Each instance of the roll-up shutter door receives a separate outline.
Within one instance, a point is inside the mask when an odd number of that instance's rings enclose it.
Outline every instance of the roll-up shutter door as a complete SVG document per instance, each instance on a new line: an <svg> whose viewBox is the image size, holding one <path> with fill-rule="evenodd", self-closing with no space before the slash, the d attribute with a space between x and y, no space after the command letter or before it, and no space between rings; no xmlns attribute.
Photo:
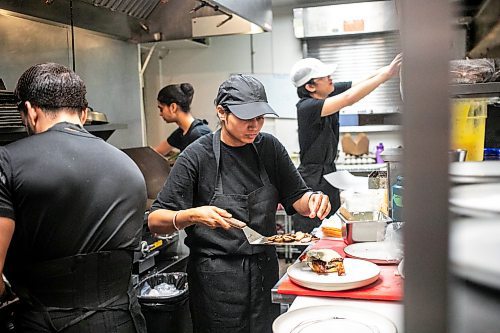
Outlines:
<svg viewBox="0 0 500 333"><path fill-rule="evenodd" d="M307 57L317 58L326 63L334 63L338 65L337 69L332 77L334 81L356 81L367 77L379 68L389 64L400 51L400 44L399 33L395 32L382 32L384 33L365 34L338 36L325 38L305 39ZM387 81L363 99L352 106L343 109L341 113L384 113L399 112L402 105L399 86L399 76Z"/></svg>

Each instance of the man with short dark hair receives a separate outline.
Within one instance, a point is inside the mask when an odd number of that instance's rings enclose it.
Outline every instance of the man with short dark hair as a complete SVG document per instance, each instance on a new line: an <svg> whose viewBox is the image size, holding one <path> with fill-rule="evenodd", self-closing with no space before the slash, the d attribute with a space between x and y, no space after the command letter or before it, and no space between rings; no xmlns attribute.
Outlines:
<svg viewBox="0 0 500 333"><path fill-rule="evenodd" d="M78 75L64 66L52 62L33 66L21 75L15 90L22 118L30 136L0 148L0 273L4 273L20 300L20 307L16 314L16 332L145 332L145 322L131 284L133 251L139 245L146 202L146 188L144 178L135 163L120 150L87 132L82 125L85 121L87 104L85 85ZM0 294L5 292L5 284L0 279Z"/></svg>

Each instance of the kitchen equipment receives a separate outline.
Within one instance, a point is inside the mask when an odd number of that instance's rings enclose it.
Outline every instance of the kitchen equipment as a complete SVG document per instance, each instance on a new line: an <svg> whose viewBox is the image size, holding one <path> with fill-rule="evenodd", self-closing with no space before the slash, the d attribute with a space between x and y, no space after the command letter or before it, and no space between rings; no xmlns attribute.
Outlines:
<svg viewBox="0 0 500 333"><path fill-rule="evenodd" d="M380 268L375 264L368 261L347 258L343 260L345 271L345 275L340 276L335 272L333 273L319 274L311 270L306 262L297 262L287 268L287 272L288 276L292 282L304 287L316 290L329 291L337 291L353 289L368 285L374 282L379 278L380 272Z"/></svg>
<svg viewBox="0 0 500 333"><path fill-rule="evenodd" d="M273 323L273 333L307 333L309 332L320 333L341 332L346 333L397 333L397 329L394 323L387 318L377 313L364 309L360 308L332 305L320 305L316 306L310 306L287 312L279 316Z"/></svg>
<svg viewBox="0 0 500 333"><path fill-rule="evenodd" d="M380 241L384 240L387 223L392 221L392 219L380 211L359 212L349 212L348 216L340 210L337 213L342 222L342 233L345 243L350 244L358 242L367 242Z"/></svg>
<svg viewBox="0 0 500 333"><path fill-rule="evenodd" d="M275 242L271 241L268 237L262 235L253 229L249 227L246 223L234 218L225 218L225 221L234 227L241 229L244 233L248 241L252 245L267 245L284 246L288 246L300 245L302 246L309 245L314 241L304 242L297 241L289 242Z"/></svg>
<svg viewBox="0 0 500 333"><path fill-rule="evenodd" d="M398 147L396 148L386 148L380 155L383 160L387 163L387 178L389 181L387 188L387 198L390 199L392 198L392 187L397 181L398 176L402 175L402 170L403 162L402 164L403 154L403 147ZM389 210L391 213L392 218L392 203L389 199L388 201L390 205Z"/></svg>
<svg viewBox="0 0 500 333"><path fill-rule="evenodd" d="M107 124L108 122L107 117L104 113L96 111L94 111L91 107L87 107L87 118L85 122L86 125Z"/></svg>
<svg viewBox="0 0 500 333"><path fill-rule="evenodd" d="M162 265L167 265L178 263L182 258L178 252L179 236L178 232L160 237L150 232L147 224L148 212L152 203L163 186L171 169L169 163L159 154L150 147L137 147L133 148L122 149L137 165L144 177L146 183L147 197L147 205L143 223L142 236L142 250L134 252L134 273L142 275L155 268L160 271L163 267L159 267L159 262Z"/></svg>
<svg viewBox="0 0 500 333"><path fill-rule="evenodd" d="M268 238L262 235L256 231L249 227L248 227L246 223L241 221L234 218L225 218L226 222L235 227L241 229L244 233L248 241L251 245L262 245L268 242Z"/></svg>
<svg viewBox="0 0 500 333"><path fill-rule="evenodd" d="M357 259L361 259L369 261L378 264L395 264L400 262L402 258L402 255L397 253L397 249L395 249L394 245L388 242L363 242L361 243L356 243L348 245L344 249L345 254L349 257Z"/></svg>
<svg viewBox="0 0 500 333"><path fill-rule="evenodd" d="M448 155L449 153L449 162L464 162L466 159L467 154L467 150L461 149L451 149L453 150L449 150Z"/></svg>

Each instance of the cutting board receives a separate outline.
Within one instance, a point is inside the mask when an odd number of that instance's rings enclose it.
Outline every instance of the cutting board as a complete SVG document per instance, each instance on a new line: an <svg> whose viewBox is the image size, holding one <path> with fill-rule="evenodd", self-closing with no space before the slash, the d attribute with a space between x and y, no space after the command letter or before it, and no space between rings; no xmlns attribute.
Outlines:
<svg viewBox="0 0 500 333"><path fill-rule="evenodd" d="M399 301L403 299L403 279L397 274L397 265L380 265L381 272L379 279L373 283L367 286L351 290L341 291L319 291L302 287L292 282L288 277L284 278L278 289L278 294L286 294L302 296L309 296L332 297L371 300ZM341 255L345 257L343 249L346 245L343 241L322 239L312 246L311 249L327 248L335 250Z"/></svg>

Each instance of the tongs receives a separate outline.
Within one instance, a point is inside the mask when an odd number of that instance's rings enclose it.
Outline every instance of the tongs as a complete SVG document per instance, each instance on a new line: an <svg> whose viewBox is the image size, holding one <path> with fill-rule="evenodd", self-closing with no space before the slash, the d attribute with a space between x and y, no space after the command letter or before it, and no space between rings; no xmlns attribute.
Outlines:
<svg viewBox="0 0 500 333"><path fill-rule="evenodd" d="M246 223L234 218L224 218L226 222L230 224L232 226L241 229L244 233L248 241L251 245L260 245L265 244L269 242L268 237L266 237L262 235L253 229L249 227Z"/></svg>

